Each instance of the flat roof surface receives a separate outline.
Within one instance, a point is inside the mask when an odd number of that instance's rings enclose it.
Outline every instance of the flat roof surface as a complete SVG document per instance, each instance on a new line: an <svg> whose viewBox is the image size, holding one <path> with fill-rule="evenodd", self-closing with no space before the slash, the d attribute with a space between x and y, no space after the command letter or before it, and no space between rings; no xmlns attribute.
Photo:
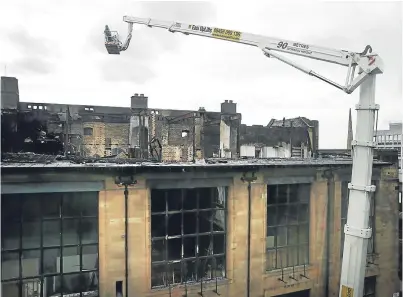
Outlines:
<svg viewBox="0 0 403 297"><path fill-rule="evenodd" d="M197 160L195 163L191 162L154 162L149 160L108 158L91 158L69 157L42 155L25 153L23 154L6 154L2 156L1 167L4 168L135 168L153 168L162 167L166 168L195 167L250 167L272 167L295 166L320 166L343 165L352 165L352 159L348 157L344 157L308 158L303 159L299 158L278 158L256 159L228 159L216 158ZM392 163L374 160L374 164L385 165Z"/></svg>

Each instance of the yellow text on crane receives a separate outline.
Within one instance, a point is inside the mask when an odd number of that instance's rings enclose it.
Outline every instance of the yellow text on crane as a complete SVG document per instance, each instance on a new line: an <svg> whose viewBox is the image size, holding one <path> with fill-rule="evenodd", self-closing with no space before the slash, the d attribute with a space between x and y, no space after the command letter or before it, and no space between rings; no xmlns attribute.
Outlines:
<svg viewBox="0 0 403 297"><path fill-rule="evenodd" d="M350 287L344 286L343 284L342 288L341 297L354 297L354 289Z"/></svg>
<svg viewBox="0 0 403 297"><path fill-rule="evenodd" d="M229 30L217 28L214 28L212 34L213 36L221 39L230 40L240 40L241 36L242 33L238 31Z"/></svg>

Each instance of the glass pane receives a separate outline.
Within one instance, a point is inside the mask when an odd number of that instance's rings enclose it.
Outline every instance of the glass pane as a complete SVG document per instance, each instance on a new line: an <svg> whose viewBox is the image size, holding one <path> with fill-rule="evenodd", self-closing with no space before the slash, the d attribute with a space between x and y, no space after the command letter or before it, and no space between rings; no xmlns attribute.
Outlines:
<svg viewBox="0 0 403 297"><path fill-rule="evenodd" d="M44 249L43 252L43 266L44 274L59 273L60 261L60 248L57 248L53 249Z"/></svg>
<svg viewBox="0 0 403 297"><path fill-rule="evenodd" d="M43 246L60 246L60 224L61 224L60 220L53 220L49 221L44 221L43 224Z"/></svg>
<svg viewBox="0 0 403 297"><path fill-rule="evenodd" d="M152 250L151 261L154 262L158 261L162 261L166 259L166 257L164 256L166 252L165 247L165 242L167 242L163 239L161 240L156 240L152 241Z"/></svg>
<svg viewBox="0 0 403 297"><path fill-rule="evenodd" d="M287 220L286 215L287 217L287 206L278 206L277 209L277 225L285 225L287 224Z"/></svg>
<svg viewBox="0 0 403 297"><path fill-rule="evenodd" d="M167 197L168 211L174 211L181 210L182 208L182 193L180 189L170 189L165 191L167 191Z"/></svg>
<svg viewBox="0 0 403 297"><path fill-rule="evenodd" d="M212 214L213 216L213 231L217 231L220 232L225 231L225 211L223 210L213 210Z"/></svg>
<svg viewBox="0 0 403 297"><path fill-rule="evenodd" d="M60 205L61 199L60 195L56 193L51 193L53 194L47 194L42 196L42 214L43 218L47 219L48 218L60 218Z"/></svg>
<svg viewBox="0 0 403 297"><path fill-rule="evenodd" d="M275 185L271 185L267 186L267 205L277 204L277 186Z"/></svg>
<svg viewBox="0 0 403 297"><path fill-rule="evenodd" d="M98 247L95 245L90 245L88 246L83 246L82 249L82 269L83 271L88 270L93 270L97 269L98 263L97 265L98 259Z"/></svg>
<svg viewBox="0 0 403 297"><path fill-rule="evenodd" d="M298 211L299 209L298 216L299 223L304 222L308 222L309 220L309 208L308 204L300 204L298 209Z"/></svg>
<svg viewBox="0 0 403 297"><path fill-rule="evenodd" d="M298 261L299 265L308 264L309 264L308 259L309 252L308 245L301 245L299 246L299 250Z"/></svg>
<svg viewBox="0 0 403 297"><path fill-rule="evenodd" d="M276 269L276 250L274 249L270 250L267 250L266 253L266 270L272 270Z"/></svg>
<svg viewBox="0 0 403 297"><path fill-rule="evenodd" d="M160 265L162 264L156 265L158 264L152 264L151 269L151 286L154 287L164 286L166 283L166 269L164 264Z"/></svg>
<svg viewBox="0 0 403 297"><path fill-rule="evenodd" d="M19 277L19 266L20 268L19 261L19 252L3 252L1 253L2 263L1 267L2 271L2 280L5 280Z"/></svg>
<svg viewBox="0 0 403 297"><path fill-rule="evenodd" d="M22 205L22 212L23 220L27 222L30 221L37 221L41 219L41 209L40 196L30 194L29 196L25 195L23 196Z"/></svg>
<svg viewBox="0 0 403 297"><path fill-rule="evenodd" d="M266 248L271 248L275 247L276 229L276 227L273 228L267 228Z"/></svg>
<svg viewBox="0 0 403 297"><path fill-rule="evenodd" d="M213 189L213 207L218 208L224 209L225 207L225 203L227 196L227 187L217 187Z"/></svg>
<svg viewBox="0 0 403 297"><path fill-rule="evenodd" d="M63 287L62 289L64 294L70 294L75 293L86 292L87 290L86 279L84 275L80 275L79 273L75 274L63 275Z"/></svg>
<svg viewBox="0 0 403 297"><path fill-rule="evenodd" d="M80 275L80 279L83 285L82 292L87 294L85 294L81 295L84 296L90 296L95 297L99 296L98 293L98 272L93 271L95 272L85 272Z"/></svg>
<svg viewBox="0 0 403 297"><path fill-rule="evenodd" d="M168 280L169 284L180 284L181 282L181 263L179 262L179 263L168 264Z"/></svg>
<svg viewBox="0 0 403 297"><path fill-rule="evenodd" d="M213 254L223 254L225 251L225 235L223 234L219 234L217 235L213 235Z"/></svg>
<svg viewBox="0 0 403 297"><path fill-rule="evenodd" d="M20 221L21 219L21 211L20 206L21 208L19 196L15 194L6 194L1 196L1 218L2 222Z"/></svg>
<svg viewBox="0 0 403 297"><path fill-rule="evenodd" d="M166 228L165 215L152 215L151 220L151 236L154 237L165 237L166 233Z"/></svg>
<svg viewBox="0 0 403 297"><path fill-rule="evenodd" d="M94 218L94 219L87 218L83 218L81 222L81 240L82 244L98 243L98 232L97 227L98 219Z"/></svg>
<svg viewBox="0 0 403 297"><path fill-rule="evenodd" d="M202 235L198 237L199 243L199 248L198 253L199 251L199 256L204 256L211 255L213 251L212 248L213 248L210 235Z"/></svg>
<svg viewBox="0 0 403 297"><path fill-rule="evenodd" d="M277 268L282 268L287 267L287 248L280 248L278 249L277 250L277 264L276 262Z"/></svg>
<svg viewBox="0 0 403 297"><path fill-rule="evenodd" d="M289 203L294 203L298 202L298 184L290 184L289 187Z"/></svg>
<svg viewBox="0 0 403 297"><path fill-rule="evenodd" d="M183 219L184 225L183 224L184 234L194 234L196 233L197 221L197 213L184 213L183 215L184 217Z"/></svg>
<svg viewBox="0 0 403 297"><path fill-rule="evenodd" d="M197 209L197 190L195 189L186 189L184 190L184 194L183 209L186 210L193 210Z"/></svg>
<svg viewBox="0 0 403 297"><path fill-rule="evenodd" d="M276 241L277 247L281 246L285 246L287 244L286 240L287 234L287 227L278 227L277 230L277 243Z"/></svg>
<svg viewBox="0 0 403 297"><path fill-rule="evenodd" d="M288 205L287 210L287 224L298 224L298 207L300 206L294 205Z"/></svg>
<svg viewBox="0 0 403 297"><path fill-rule="evenodd" d="M2 236L1 241L3 250L12 249L17 249L19 248L20 240L20 225L19 223L15 223L9 222L7 223L3 222L1 228Z"/></svg>
<svg viewBox="0 0 403 297"><path fill-rule="evenodd" d="M11 281L9 282L2 282L2 289L1 296L19 296L19 285L18 281Z"/></svg>
<svg viewBox="0 0 403 297"><path fill-rule="evenodd" d="M183 246L184 253L183 257L186 258L196 257L196 237L186 237L183 239L184 243L184 248Z"/></svg>
<svg viewBox="0 0 403 297"><path fill-rule="evenodd" d="M303 224L303 225L298 226L298 240L299 244L304 243L308 243L309 241L309 226L307 224Z"/></svg>
<svg viewBox="0 0 403 297"><path fill-rule="evenodd" d="M168 217L168 236L170 236L181 235L182 231L182 214L180 213L176 214L169 214Z"/></svg>
<svg viewBox="0 0 403 297"><path fill-rule="evenodd" d="M212 211L201 211L203 212L199 212L199 233L207 233L212 231L211 218L212 220Z"/></svg>
<svg viewBox="0 0 403 297"><path fill-rule="evenodd" d="M25 248L35 248L40 247L40 233L41 223L23 223L22 228L23 228L22 241L22 247Z"/></svg>
<svg viewBox="0 0 403 297"><path fill-rule="evenodd" d="M278 185L278 192L277 203L282 204L287 203L288 189L288 185Z"/></svg>
<svg viewBox="0 0 403 297"><path fill-rule="evenodd" d="M80 251L79 247L64 247L63 250L63 273L67 273L79 271L80 269Z"/></svg>
<svg viewBox="0 0 403 297"><path fill-rule="evenodd" d="M63 193L63 207L62 211L63 213L63 217L79 217L81 214L81 197L76 193Z"/></svg>
<svg viewBox="0 0 403 297"><path fill-rule="evenodd" d="M63 245L68 245L73 244L78 245L79 243L79 220L77 219L65 219L67 220L63 220L63 231L62 235L63 241Z"/></svg>
<svg viewBox="0 0 403 297"><path fill-rule="evenodd" d="M275 226L277 222L276 217L276 210L277 210L276 206L271 206L267 207L267 225L270 226Z"/></svg>
<svg viewBox="0 0 403 297"><path fill-rule="evenodd" d="M96 192L85 192L81 193L81 197L82 195L81 205L82 215L85 216L98 216L98 193Z"/></svg>
<svg viewBox="0 0 403 297"><path fill-rule="evenodd" d="M298 226L289 226L287 232L287 245L294 245L298 244Z"/></svg>
<svg viewBox="0 0 403 297"><path fill-rule="evenodd" d="M36 276L40 275L40 265L41 261L40 256L40 250L32 250L30 251L24 251L23 250L21 259L22 273L22 277L29 277Z"/></svg>
<svg viewBox="0 0 403 297"><path fill-rule="evenodd" d="M183 281L186 282L195 282L197 279L197 271L196 266L197 268L196 261L197 260L190 260L188 261L184 261L182 262L183 276Z"/></svg>
<svg viewBox="0 0 403 297"><path fill-rule="evenodd" d="M164 190L160 190L152 189L151 192L151 211L152 213L157 212L165 212L166 208L165 196L165 192Z"/></svg>
<svg viewBox="0 0 403 297"><path fill-rule="evenodd" d="M298 246L294 246L292 247L288 247L288 266L297 266L298 264Z"/></svg>
<svg viewBox="0 0 403 297"><path fill-rule="evenodd" d="M213 198L213 192L214 188L198 188L199 194L199 209L209 209L213 208L212 200Z"/></svg>
<svg viewBox="0 0 403 297"><path fill-rule="evenodd" d="M49 297L60 296L61 290L61 277L59 276L49 276L44 278L44 288L43 293L44 291L44 297Z"/></svg>
<svg viewBox="0 0 403 297"><path fill-rule="evenodd" d="M298 189L298 199L300 203L309 203L310 199L310 184L299 184Z"/></svg>
<svg viewBox="0 0 403 297"><path fill-rule="evenodd" d="M224 277L226 276L225 269L226 268L225 257L223 256L213 257L213 277Z"/></svg>
<svg viewBox="0 0 403 297"><path fill-rule="evenodd" d="M202 258L204 259L199 259L198 272L198 276L200 282L200 279L207 280L212 279L212 266L213 262L211 258Z"/></svg>
<svg viewBox="0 0 403 297"><path fill-rule="evenodd" d="M36 279L23 280L22 283L22 291L23 297L28 296L26 297L36 296L40 296L41 292L41 282L40 278L34 278Z"/></svg>
<svg viewBox="0 0 403 297"><path fill-rule="evenodd" d="M168 260L179 260L181 259L182 243L182 239L180 238L175 238L173 239L169 239L168 242Z"/></svg>

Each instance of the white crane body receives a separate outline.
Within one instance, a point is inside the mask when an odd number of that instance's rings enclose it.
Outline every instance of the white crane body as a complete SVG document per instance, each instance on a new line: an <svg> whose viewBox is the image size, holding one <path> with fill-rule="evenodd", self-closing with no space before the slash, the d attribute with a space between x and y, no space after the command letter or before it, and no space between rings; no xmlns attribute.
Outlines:
<svg viewBox="0 0 403 297"><path fill-rule="evenodd" d="M112 32L105 28L105 45L109 54L118 54L128 48L132 36L133 24L137 24L166 29L171 32L179 32L184 34L219 39L257 47L268 57L273 57L305 73L320 79L349 94L360 86L360 97L359 102L356 106L357 113L356 138L352 143L352 157L353 161L351 181L349 185L349 200L347 222L344 228L345 237L339 293L339 297L361 297L363 293L363 287L365 276L368 239L373 235L369 224L370 194L375 190L375 186L371 185L371 181L373 161L373 149L377 144L373 142L375 118L375 114L379 108L375 103L375 88L376 74L383 73L383 61L377 54L373 53L371 47L367 45L362 53L334 49L278 38L270 37L214 27L189 24L184 23L143 18L124 16L122 20L129 24L129 32L126 40L123 44L118 37L117 32ZM347 74L344 85L339 84L316 73L280 55L279 52L292 54L329 63L337 64L348 68ZM358 76L354 78L356 68L358 68Z"/></svg>

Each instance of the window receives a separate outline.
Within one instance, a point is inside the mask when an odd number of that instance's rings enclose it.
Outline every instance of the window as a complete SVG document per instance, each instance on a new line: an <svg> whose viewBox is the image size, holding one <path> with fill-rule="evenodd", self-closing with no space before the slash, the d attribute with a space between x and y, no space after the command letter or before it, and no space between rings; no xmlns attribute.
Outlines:
<svg viewBox="0 0 403 297"><path fill-rule="evenodd" d="M39 108L40 109L42 110L43 108L44 107L40 105Z"/></svg>
<svg viewBox="0 0 403 297"><path fill-rule="evenodd" d="M219 278L224 278L226 274L225 256L226 252L226 211L227 187L215 187L213 188L178 189L152 189L151 194L151 214L152 260L151 284L153 288L179 284L204 281Z"/></svg>
<svg viewBox="0 0 403 297"><path fill-rule="evenodd" d="M32 105L27 105L27 108L30 109L32 108Z"/></svg>
<svg viewBox="0 0 403 297"><path fill-rule="evenodd" d="M266 250L266 270L271 270L307 264L309 263L309 211L310 189L310 184L292 184L288 185L269 185L267 189L267 227Z"/></svg>
<svg viewBox="0 0 403 297"><path fill-rule="evenodd" d="M370 277L366 277L364 281L364 292L363 297L375 297L376 279L376 277L374 276Z"/></svg>
<svg viewBox="0 0 403 297"><path fill-rule="evenodd" d="M88 292L89 296L98 296L98 192L82 192L80 193L54 193L38 194L2 195L1 208L2 232L1 236L2 252L2 291L5 296L19 296L18 292L30 292L30 294L21 296L44 297L77 294Z"/></svg>
<svg viewBox="0 0 403 297"><path fill-rule="evenodd" d="M401 141L402 140L402 136L403 135L399 134L396 136L398 137L398 141Z"/></svg>
<svg viewBox="0 0 403 297"><path fill-rule="evenodd" d="M93 128L89 127L85 127L84 130L84 135L89 136L93 135Z"/></svg>
<svg viewBox="0 0 403 297"><path fill-rule="evenodd" d="M348 204L349 199L349 195L348 182L342 182L341 211L341 257L343 256L344 240L345 236L344 231L344 227L347 222ZM375 192L370 197L370 212L369 227L373 227L371 239L369 237L367 252L369 254L373 254L375 251L374 243L375 225L375 196L374 198ZM371 184L376 185L376 181L372 181Z"/></svg>
<svg viewBox="0 0 403 297"><path fill-rule="evenodd" d="M35 106L34 104L33 109L35 109L36 111L37 107L36 104Z"/></svg>

